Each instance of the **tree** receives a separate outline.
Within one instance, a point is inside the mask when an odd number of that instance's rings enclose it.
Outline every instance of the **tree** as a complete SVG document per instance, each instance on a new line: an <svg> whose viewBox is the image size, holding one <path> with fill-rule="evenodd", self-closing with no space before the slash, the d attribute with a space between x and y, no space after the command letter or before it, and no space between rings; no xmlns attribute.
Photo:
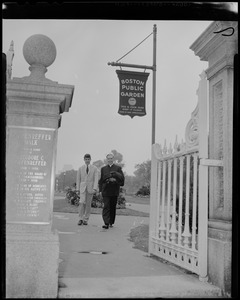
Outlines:
<svg viewBox="0 0 240 300"><path fill-rule="evenodd" d="M125 180L124 189L126 189L126 193L128 194L132 194L132 195L136 193L141 186L141 182L139 180L136 176L125 175Z"/></svg>
<svg viewBox="0 0 240 300"><path fill-rule="evenodd" d="M151 176L151 160L148 160L140 164L136 164L135 167L134 175L138 178L142 186L150 186Z"/></svg>
<svg viewBox="0 0 240 300"><path fill-rule="evenodd" d="M98 169L102 169L101 168L104 164L105 163L101 160L98 160L92 163L92 164L98 168Z"/></svg>
<svg viewBox="0 0 240 300"><path fill-rule="evenodd" d="M56 179L58 179L58 188L59 190L63 190L67 187L72 187L76 183L76 179L77 171L73 170L67 170L69 171L62 172L60 175L56 176Z"/></svg>
<svg viewBox="0 0 240 300"><path fill-rule="evenodd" d="M135 167L134 176L125 175L125 181L124 188L126 189L126 193L129 194L134 194L134 195L143 187L147 189L148 190L150 189L151 171L151 160L148 160L140 164L135 165Z"/></svg>

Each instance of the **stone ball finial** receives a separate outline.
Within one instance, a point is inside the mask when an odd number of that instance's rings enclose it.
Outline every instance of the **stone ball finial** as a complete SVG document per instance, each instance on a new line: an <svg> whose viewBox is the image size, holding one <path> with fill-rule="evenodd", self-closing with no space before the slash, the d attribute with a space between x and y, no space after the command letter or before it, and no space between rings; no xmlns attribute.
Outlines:
<svg viewBox="0 0 240 300"><path fill-rule="evenodd" d="M31 36L25 41L23 48L23 54L25 59L28 63L29 65L36 64L42 65L46 67L50 66L54 61L56 57L56 48L54 42L48 37L44 35L40 34L36 34Z"/></svg>
<svg viewBox="0 0 240 300"><path fill-rule="evenodd" d="M56 57L56 47L53 41L48 37L44 35L40 34L37 34L30 36L25 42L23 46L23 55L28 64L30 65L29 69L31 72L30 76L32 80L33 79L38 80L45 79L45 75L44 75L47 71L47 67L51 65L54 61Z"/></svg>

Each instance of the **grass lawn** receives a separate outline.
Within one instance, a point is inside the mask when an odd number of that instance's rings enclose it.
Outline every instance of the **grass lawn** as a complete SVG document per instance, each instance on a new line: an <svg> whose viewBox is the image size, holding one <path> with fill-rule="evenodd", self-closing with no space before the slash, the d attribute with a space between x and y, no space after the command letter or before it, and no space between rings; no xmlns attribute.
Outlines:
<svg viewBox="0 0 240 300"><path fill-rule="evenodd" d="M141 250L145 252L148 252L149 231L149 225L143 224L139 226L132 229L131 230L129 236L130 238L128 239L134 243L134 248Z"/></svg>
<svg viewBox="0 0 240 300"><path fill-rule="evenodd" d="M150 205L150 197L141 197L126 195L125 198L127 203L145 204L146 206L146 204Z"/></svg>

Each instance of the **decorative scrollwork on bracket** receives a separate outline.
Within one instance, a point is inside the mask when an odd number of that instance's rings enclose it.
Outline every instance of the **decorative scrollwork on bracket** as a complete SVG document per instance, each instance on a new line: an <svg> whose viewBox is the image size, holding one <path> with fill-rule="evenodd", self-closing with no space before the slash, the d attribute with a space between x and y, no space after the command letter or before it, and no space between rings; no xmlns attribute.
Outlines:
<svg viewBox="0 0 240 300"><path fill-rule="evenodd" d="M198 103L195 109L192 113L191 118L188 123L185 130L185 137L186 145L187 149L190 149L194 147L198 146L199 142L198 122L198 111L199 113Z"/></svg>

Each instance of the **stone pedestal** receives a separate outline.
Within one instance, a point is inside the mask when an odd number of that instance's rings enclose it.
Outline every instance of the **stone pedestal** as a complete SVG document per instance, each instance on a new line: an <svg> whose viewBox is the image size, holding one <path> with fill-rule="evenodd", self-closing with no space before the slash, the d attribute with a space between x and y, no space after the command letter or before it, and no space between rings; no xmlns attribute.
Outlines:
<svg viewBox="0 0 240 300"><path fill-rule="evenodd" d="M6 298L56 298L58 290L58 270L59 248L59 243L58 234L45 229L41 232L41 227L33 225L30 227L27 225L21 228L17 225L12 226L8 224L7 227L6 252Z"/></svg>
<svg viewBox="0 0 240 300"><path fill-rule="evenodd" d="M231 263L232 229L232 156L233 114L233 66L234 56L237 52L238 25L237 22L221 21L213 22L194 43L191 48L201 60L208 61L209 65L206 71L209 82L209 158L218 161L222 161L222 166L209 167L209 213L208 236L208 272L210 281L221 288L225 294L230 294L231 290ZM214 33L226 29L224 32Z"/></svg>
<svg viewBox="0 0 240 300"><path fill-rule="evenodd" d="M34 35L25 42L23 52L25 58L30 65L31 76L9 79L7 83L7 119L6 142L6 275L6 298L56 298L58 289L58 275L59 241L58 234L52 231L53 205L54 193L55 171L57 148L57 135L61 119L60 114L68 111L71 105L74 87L69 85L59 84L50 80L45 77L46 68L55 60L56 54L55 46L50 39L42 35Z"/></svg>

